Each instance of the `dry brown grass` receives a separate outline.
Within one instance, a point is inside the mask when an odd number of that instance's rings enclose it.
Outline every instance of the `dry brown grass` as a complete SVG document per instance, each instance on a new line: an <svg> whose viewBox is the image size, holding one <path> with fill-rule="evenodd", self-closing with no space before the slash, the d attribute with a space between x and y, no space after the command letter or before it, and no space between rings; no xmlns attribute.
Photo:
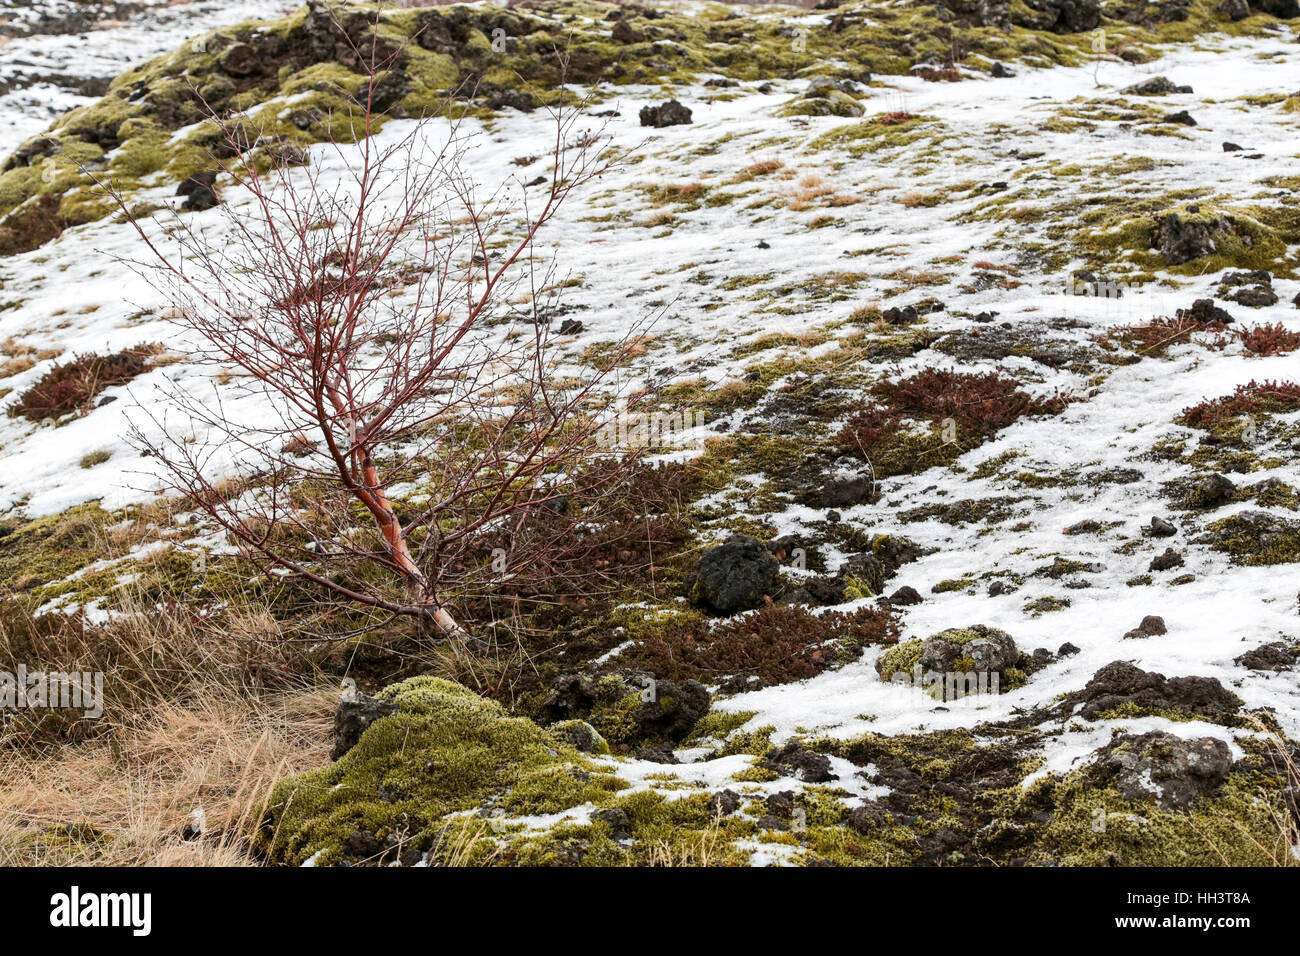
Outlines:
<svg viewBox="0 0 1300 956"><path fill-rule="evenodd" d="M250 846L272 787L285 776L324 764L328 760L330 715L338 695L331 689L249 695L232 688L213 685L206 694L181 703L156 702L149 711L131 715L109 737L35 752L17 749L0 753L0 771L7 784L0 793L0 865L251 865L257 860ZM203 812L204 833L186 833L197 810Z"/></svg>
<svg viewBox="0 0 1300 956"><path fill-rule="evenodd" d="M792 210L799 211L810 207L823 197L833 194L834 190L819 175L811 174L801 177L786 206Z"/></svg>
<svg viewBox="0 0 1300 956"><path fill-rule="evenodd" d="M783 168L784 163L778 160L767 160L752 164L743 168L734 175L728 182L734 184L748 182L759 176L768 175Z"/></svg>
<svg viewBox="0 0 1300 956"><path fill-rule="evenodd" d="M252 844L268 795L278 779L328 762L331 714L338 699L337 685L317 672L299 645L274 641L278 631L269 616L232 615L215 622L174 603L148 607L128 601L120 616L104 626L26 618L11 612L0 618L0 657L33 669L103 671L104 715L89 721L78 713L21 711L5 724L0 745L0 865L246 865L258 862ZM201 810L203 833L185 832Z"/></svg>

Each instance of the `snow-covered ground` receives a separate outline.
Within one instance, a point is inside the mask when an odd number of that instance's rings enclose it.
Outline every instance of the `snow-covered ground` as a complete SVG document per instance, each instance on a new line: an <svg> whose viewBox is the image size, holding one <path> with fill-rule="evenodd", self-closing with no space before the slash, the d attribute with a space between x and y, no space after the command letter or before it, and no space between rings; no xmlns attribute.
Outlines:
<svg viewBox="0 0 1300 956"><path fill-rule="evenodd" d="M862 102L868 116L900 110L935 119L934 134L911 147L852 155L815 137L859 119L780 117L777 112L807 81L774 81L772 91L724 98L702 85L678 90L678 98L695 112L693 124L647 131L637 123L638 109L663 97L644 89L621 88L605 131L639 160L609 174L566 207L542 237L562 272L583 280L565 296L586 329L565 347L574 358L593 343L613 339L655 302L669 303L641 375L669 366L722 383L738 377L754 356L727 358L737 346L765 334L823 329L865 304L903 305L931 295L948 306L927 320L934 332L976 327L965 315L996 310L999 322L1029 324L1068 316L1081 324L1058 334L1081 344L1113 324L1149 321L1215 292L1218 275L1168 276L1130 288L1121 300L1063 296L1068 270L1044 273L1019 254L1022 241L1042 238L1034 221L953 221L990 198L972 193L932 205L898 201L972 182L1030 186L1049 162L1083 166L1083 177L1055 180L1061 191L1145 197L1193 186L1247 199L1268 191L1261 179L1295 174L1300 156L1300 116L1246 104L1245 97L1290 92L1300 71L1300 48L1289 38L1211 39L1136 68L1113 58L1094 68L1017 69L1014 78L930 84L916 77L880 77ZM1026 649L1074 643L1081 653L1056 660L1016 691L939 705L916 689L881 683L873 668L875 654L817 678L727 698L722 709L758 712L750 726L773 725L777 742L796 733L847 736L966 726L1002 719L1081 687L1102 664L1121 659L1164 674L1216 676L1250 707L1271 707L1288 734L1300 733L1300 688L1293 673L1261 674L1232 663L1252 646L1297 635L1297 580L1287 567L1240 567L1208 548L1186 548L1187 534L1122 550L1155 515L1170 517L1160 483L1190 473L1185 464L1139 457L1179 429L1172 422L1182 409L1252 380L1296 378L1295 355L1251 359L1234 346L1218 352L1185 345L1164 358L1109 369L1102 380L1017 357L967 363L969 369L1019 370L1034 393L1092 394L1056 417L1021 421L962 459L963 472L939 468L914 477L888 479L880 502L843 509L843 520L874 531L900 533L937 550L902 569L889 586L913 585L926 599L904 613L905 638L976 623L1005 629ZM143 254L129 226L105 221L71 230L44 248L0 261L0 334L46 350L106 352L158 340L182 352L186 344L161 316L167 303L119 259ZM137 405L156 405L164 378L197 390L213 387L180 360L110 392L122 398L60 428L0 417L0 513L48 514L91 499L115 507L152 495L157 481L124 437ZM281 3L181 4L87 36L21 36L0 47L0 77L27 70L109 76L213 24L276 11ZM973 466L1007 452L1019 452L1016 469L1084 473L1137 466L1140 482L1013 489L1025 523L902 523L898 514L924 505L1009 494L1004 479L971 477ZM1114 96L1122 88L1156 74L1195 88L1156 102L1166 112L1188 108L1198 122L1179 137L1143 135L1140 127L1111 122L1060 133L1042 127L1065 106ZM513 181L515 196L539 170L512 165L516 157L546 153L553 130L544 114L506 114L476 136L473 168L485 184ZM6 151L82 98L47 86L26 86L0 99L0 132ZM1096 724L1050 743L1049 768L1065 770L1120 726L1232 738L1222 726L1145 718ZM656 211L642 185L686 183L737 194L731 203L675 209L672 226L647 224ZM1277 305L1258 309L1230 308L1242 324L1273 322L1300 331L1296 280L1276 279ZM1187 585L1126 586L1170 543L1185 551ZM993 570L1027 575L1016 592L990 598L984 588L931 593L936 582ZM631 779L665 773L726 782L738 758L719 758L717 766L622 763ZM1079 589L1027 574L1058 556L1101 565ZM797 287L810 278L840 271L864 274L845 300L807 298ZM1016 265L1017 287L966 291L976 262ZM807 528L824 513L798 505L769 518L784 532ZM1122 636L1152 613L1164 617L1169 633L1140 641ZM1071 599L1063 610L1034 617L1022 605L1047 594ZM899 363L904 372L955 361L927 349ZM1097 536L1064 536L1061 530L1089 517L1112 524ZM784 164L779 172L736 184L736 173L769 159ZM51 358L3 383L18 394L45 372ZM1275 477L1300 486L1300 464L1291 462L1248 479ZM799 191L822 189L853 202L792 203ZM1157 161L1152 169L1111 174L1111 166L1136 155ZM902 292L899 273L940 272L926 285ZM194 213L221 243L222 212ZM114 454L88 471L77 461L101 448ZM1222 151L1223 141L1239 142L1260 159ZM1221 507L1214 519L1258 506L1244 503ZM722 284L739 276L754 279L733 292ZM389 124L382 136L402 136L404 121Z"/></svg>

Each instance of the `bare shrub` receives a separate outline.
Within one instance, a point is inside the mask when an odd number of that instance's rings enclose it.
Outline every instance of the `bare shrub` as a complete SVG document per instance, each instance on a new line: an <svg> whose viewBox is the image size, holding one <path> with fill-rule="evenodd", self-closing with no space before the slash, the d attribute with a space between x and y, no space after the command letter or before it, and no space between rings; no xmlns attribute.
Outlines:
<svg viewBox="0 0 1300 956"><path fill-rule="evenodd" d="M638 343L639 324L608 351L602 368L556 374L547 325L560 284L536 247L539 234L573 193L612 167L617 158L600 131L579 127L579 111L555 108L550 170L534 201L516 180L486 192L468 167L471 140L455 121L420 120L398 135L376 134L371 106L386 60L358 51L370 74L348 126L361 132L354 145L329 142L309 156L261 147L259 132L214 116L225 142L213 153L224 195L225 242L217 242L190 217L180 217L164 236L131 218L153 258L135 264L164 291L193 343L193 358L231 382L221 393L171 388L169 410L136 430L135 441L163 466L164 484L218 524L261 571L311 581L333 600L419 621L428 634L465 636L451 609L503 583L551 574L572 543L599 525L601 502L617 492L633 453L600 456L595 441L611 391L604 379Z"/></svg>

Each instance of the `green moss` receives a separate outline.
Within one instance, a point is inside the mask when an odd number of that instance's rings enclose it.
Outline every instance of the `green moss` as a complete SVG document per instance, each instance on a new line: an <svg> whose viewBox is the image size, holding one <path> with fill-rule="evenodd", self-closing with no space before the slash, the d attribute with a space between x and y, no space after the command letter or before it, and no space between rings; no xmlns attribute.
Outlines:
<svg viewBox="0 0 1300 956"><path fill-rule="evenodd" d="M1068 598L1058 598L1050 596L1044 596L1025 603L1022 610L1033 617L1038 617L1044 614L1060 611L1069 607L1071 603Z"/></svg>
<svg viewBox="0 0 1300 956"><path fill-rule="evenodd" d="M1112 787L1097 787L1086 771L1078 771L1061 781L1048 779L1034 786L1024 799L1025 804L1051 803L1051 819L1038 835L1029 857L1030 863L1075 866L1245 866L1276 865L1287 860L1290 850L1279 822L1280 797L1275 786L1263 787L1246 774L1231 773L1217 795L1184 812L1160 809L1151 801L1128 800Z"/></svg>
<svg viewBox="0 0 1300 956"><path fill-rule="evenodd" d="M1300 523L1263 512L1248 512L1218 520L1209 524L1204 535L1197 540L1209 544L1213 549L1230 555L1234 563L1249 566L1264 566L1300 562Z"/></svg>
<svg viewBox="0 0 1300 956"><path fill-rule="evenodd" d="M911 674L914 668L918 663L924 643L920 638L902 642L882 654L878 662L877 669L881 679L887 682L891 680L894 675L900 673Z"/></svg>
<svg viewBox="0 0 1300 956"><path fill-rule="evenodd" d="M783 106L777 111L777 115L785 117L800 116L820 117L827 116L850 117L859 117L863 115L863 108L855 98L837 89L828 89L814 95L810 94L796 98Z"/></svg>
<svg viewBox="0 0 1300 956"><path fill-rule="evenodd" d="M109 460L112 456L112 452L108 450L99 450L83 456L79 461L79 466L83 469L90 469Z"/></svg>
<svg viewBox="0 0 1300 956"><path fill-rule="evenodd" d="M318 863L327 864L343 860L343 841L360 831L388 846L427 851L437 841L441 818L451 813L479 808L490 802L513 814L555 813L613 793L627 785L595 767L555 734L523 718L509 717L502 708L461 686L435 678L413 678L383 690L379 697L399 707L397 713L373 723L354 748L333 765L283 781L271 795L264 847L274 861L298 864L319 852Z"/></svg>

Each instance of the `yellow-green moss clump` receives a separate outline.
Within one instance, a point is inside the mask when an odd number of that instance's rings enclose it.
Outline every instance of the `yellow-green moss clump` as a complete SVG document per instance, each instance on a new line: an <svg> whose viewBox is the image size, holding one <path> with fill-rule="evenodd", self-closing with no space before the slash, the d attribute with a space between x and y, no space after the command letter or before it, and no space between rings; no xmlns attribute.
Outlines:
<svg viewBox="0 0 1300 956"><path fill-rule="evenodd" d="M1284 206L1255 206L1229 207L1200 202L1174 206L1148 214L1127 218L1120 212L1113 218L1087 227L1080 239L1080 250L1091 263L1114 265L1117 255L1122 263L1149 272L1161 271L1194 276L1215 273L1225 269L1265 270L1281 277L1293 277L1300 260L1287 250L1300 241L1300 211ZM1186 259L1181 255L1171 262L1160 249L1161 220L1175 216L1182 230L1206 229L1212 244L1212 251Z"/></svg>
<svg viewBox="0 0 1300 956"><path fill-rule="evenodd" d="M1051 820L1036 835L1027 863L1075 866L1284 866L1292 852L1281 824L1286 814L1277 780L1259 780L1245 773L1230 773L1216 794L1203 797L1187 811L1161 809L1153 800L1128 800L1112 786L1097 787L1086 770L1075 772L1060 780L1049 777L1032 785L1020 805L1027 811L1039 806L1050 806Z"/></svg>
<svg viewBox="0 0 1300 956"><path fill-rule="evenodd" d="M419 676L382 690L380 698L397 706L399 711L374 723L355 746L335 764L282 782L271 796L264 845L273 861L299 864L312 857L323 866L350 857L380 857L385 861L423 853L438 843L446 815L492 807L514 815L559 812L626 788L626 783L598 769L562 737L523 718L511 717L498 705L455 683Z"/></svg>

